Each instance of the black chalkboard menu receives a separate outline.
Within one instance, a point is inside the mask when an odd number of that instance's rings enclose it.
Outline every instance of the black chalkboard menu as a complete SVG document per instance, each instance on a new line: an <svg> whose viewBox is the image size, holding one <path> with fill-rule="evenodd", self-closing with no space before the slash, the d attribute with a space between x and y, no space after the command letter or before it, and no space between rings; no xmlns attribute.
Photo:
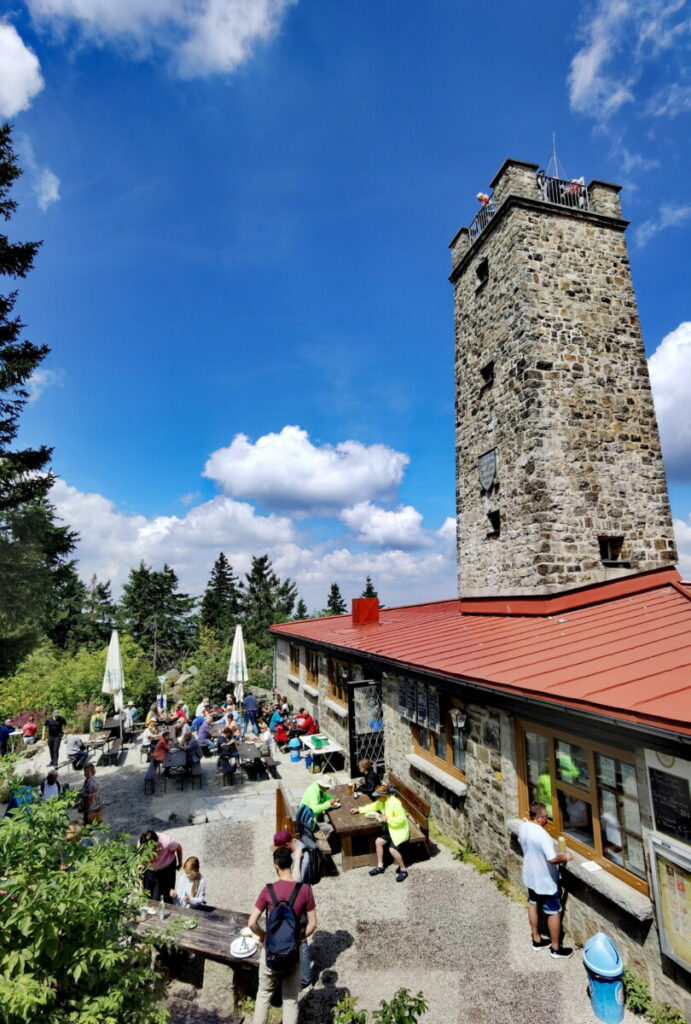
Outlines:
<svg viewBox="0 0 691 1024"><path fill-rule="evenodd" d="M415 722L416 720L416 682L408 680L407 707L408 717L410 721Z"/></svg>
<svg viewBox="0 0 691 1024"><path fill-rule="evenodd" d="M417 719L418 725L425 727L427 726L427 687L418 683L417 688Z"/></svg>
<svg viewBox="0 0 691 1024"><path fill-rule="evenodd" d="M439 728L439 694L437 689L433 687L429 687L428 692L428 727L431 731L438 732Z"/></svg>
<svg viewBox="0 0 691 1024"><path fill-rule="evenodd" d="M665 772L655 768L649 767L650 782L656 829L685 843L691 843L691 793L688 779Z"/></svg>

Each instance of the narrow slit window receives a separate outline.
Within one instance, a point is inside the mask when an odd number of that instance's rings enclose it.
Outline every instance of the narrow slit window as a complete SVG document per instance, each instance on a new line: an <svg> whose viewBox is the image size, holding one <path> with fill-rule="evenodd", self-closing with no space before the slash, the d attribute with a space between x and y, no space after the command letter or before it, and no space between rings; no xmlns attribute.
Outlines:
<svg viewBox="0 0 691 1024"><path fill-rule="evenodd" d="M479 263L476 269L476 273L478 280L478 287L483 285L487 282L489 275L489 271L488 258L484 258Z"/></svg>
<svg viewBox="0 0 691 1024"><path fill-rule="evenodd" d="M483 392L487 388L491 387L494 381L494 360L482 367L481 372L482 382L482 388Z"/></svg>
<svg viewBox="0 0 691 1024"><path fill-rule="evenodd" d="M487 534L487 538L496 538L500 536L500 513L498 509L487 513L490 528Z"/></svg>
<svg viewBox="0 0 691 1024"><path fill-rule="evenodd" d="M629 567L629 563L621 560L624 536L600 536L598 539L601 563L606 566Z"/></svg>

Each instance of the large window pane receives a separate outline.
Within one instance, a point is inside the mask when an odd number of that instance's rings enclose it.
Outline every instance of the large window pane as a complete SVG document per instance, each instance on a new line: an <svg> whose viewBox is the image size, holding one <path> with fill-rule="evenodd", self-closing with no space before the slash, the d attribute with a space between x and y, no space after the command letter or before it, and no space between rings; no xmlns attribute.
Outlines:
<svg viewBox="0 0 691 1024"><path fill-rule="evenodd" d="M641 823L634 766L613 757L596 753L596 771L598 782L598 795L603 852L607 859L641 877L645 877L645 869L641 839Z"/></svg>
<svg viewBox="0 0 691 1024"><path fill-rule="evenodd" d="M585 749L577 745L561 740L557 740L556 747L556 767L557 779L566 783L586 789L589 787L589 776L588 755Z"/></svg>
<svg viewBox="0 0 691 1024"><path fill-rule="evenodd" d="M594 838L591 807L589 803L559 791L558 796L564 833L588 847L594 848Z"/></svg>
<svg viewBox="0 0 691 1024"><path fill-rule="evenodd" d="M442 722L438 733L434 733L434 737L436 756L440 759L446 761L447 757L447 747L446 726Z"/></svg>
<svg viewBox="0 0 691 1024"><path fill-rule="evenodd" d="M465 771L465 746L463 733L459 730L454 730L453 727L451 731L452 745L452 754L454 767L463 772Z"/></svg>
<svg viewBox="0 0 691 1024"><path fill-rule="evenodd" d="M429 751L430 749L430 733L426 728L418 727L417 732L417 741L419 746L423 749Z"/></svg>
<svg viewBox="0 0 691 1024"><path fill-rule="evenodd" d="M549 770L549 742L547 738L539 734L526 732L525 735L528 776L529 803L536 801L545 804L549 817L553 818L552 807L552 785Z"/></svg>

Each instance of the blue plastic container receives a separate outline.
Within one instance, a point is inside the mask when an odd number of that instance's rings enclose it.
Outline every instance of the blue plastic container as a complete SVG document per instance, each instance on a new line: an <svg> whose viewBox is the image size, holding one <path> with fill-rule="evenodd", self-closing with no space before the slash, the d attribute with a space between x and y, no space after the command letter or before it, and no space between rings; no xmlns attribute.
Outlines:
<svg viewBox="0 0 691 1024"><path fill-rule="evenodd" d="M299 762L301 758L299 749L295 749L290 751L290 761L295 763Z"/></svg>
<svg viewBox="0 0 691 1024"><path fill-rule="evenodd" d="M606 1024L620 1024L624 1019L624 991L623 980L624 964L617 948L606 934L598 932L586 942L583 952L583 960L588 976L588 990L594 1015Z"/></svg>
<svg viewBox="0 0 691 1024"><path fill-rule="evenodd" d="M290 762L299 762L301 758L300 751L300 747L301 745L299 740L295 737L289 741L288 745L290 753Z"/></svg>

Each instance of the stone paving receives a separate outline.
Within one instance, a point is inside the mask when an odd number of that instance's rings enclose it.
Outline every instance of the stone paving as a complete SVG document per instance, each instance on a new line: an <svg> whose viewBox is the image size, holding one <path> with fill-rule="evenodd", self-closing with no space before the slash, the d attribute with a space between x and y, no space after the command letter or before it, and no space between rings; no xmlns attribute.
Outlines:
<svg viewBox="0 0 691 1024"><path fill-rule="evenodd" d="M554 962L546 951L532 952L525 908L500 893L490 878L455 860L441 846L430 860L412 865L407 881L397 885L390 867L382 877L370 878L365 868L325 877L315 889L319 926L311 943L316 985L301 997L300 1024L327 1024L332 1006L348 991L365 1007L374 1008L402 986L424 993L430 1005L422 1024L592 1024L595 1020L586 993L586 977L579 950L568 962ZM204 761L204 788L181 791L172 783L165 794L159 782L155 796L143 796L144 768L137 749L130 749L118 768L97 767L97 777L106 803L105 818L116 830L137 833L147 827L169 831L181 842L185 855L198 855L207 882L209 903L248 913L262 885L273 878L269 848L273 834L276 779L238 782L227 788L218 787L214 760ZM229 969L208 962L202 991L177 986L178 1006L186 1005L200 1012L194 1020L222 1020L229 1014ZM296 799L314 777L282 756L278 772ZM78 773L62 770L62 780L79 785ZM42 751L34 761L43 766L48 759ZM641 1020L626 1013L626 1022Z"/></svg>

